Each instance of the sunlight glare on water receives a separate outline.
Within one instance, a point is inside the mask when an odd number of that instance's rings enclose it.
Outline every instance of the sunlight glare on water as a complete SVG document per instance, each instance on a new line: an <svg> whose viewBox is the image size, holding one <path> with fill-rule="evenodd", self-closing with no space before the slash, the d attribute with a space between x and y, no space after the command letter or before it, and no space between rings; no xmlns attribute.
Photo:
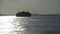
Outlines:
<svg viewBox="0 0 60 34"><path fill-rule="evenodd" d="M14 27L11 22L12 22L15 17L7 16L2 16L0 17L0 21L1 27L0 28L13 28Z"/></svg>
<svg viewBox="0 0 60 34"><path fill-rule="evenodd" d="M21 30L22 31L25 29L21 26L17 28L16 27L15 29L16 25L13 25L13 20L16 19L16 16L0 16L0 34L17 34L15 33L10 33L16 30L17 31ZM19 24L18 22L17 24Z"/></svg>

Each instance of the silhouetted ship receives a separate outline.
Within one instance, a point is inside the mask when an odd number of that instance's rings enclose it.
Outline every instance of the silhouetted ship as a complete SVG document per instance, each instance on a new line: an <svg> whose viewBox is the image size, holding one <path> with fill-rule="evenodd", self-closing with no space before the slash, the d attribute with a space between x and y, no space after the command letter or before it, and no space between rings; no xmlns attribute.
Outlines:
<svg viewBox="0 0 60 34"><path fill-rule="evenodd" d="M18 17L31 17L31 13L22 11L23 12L19 12L15 15Z"/></svg>

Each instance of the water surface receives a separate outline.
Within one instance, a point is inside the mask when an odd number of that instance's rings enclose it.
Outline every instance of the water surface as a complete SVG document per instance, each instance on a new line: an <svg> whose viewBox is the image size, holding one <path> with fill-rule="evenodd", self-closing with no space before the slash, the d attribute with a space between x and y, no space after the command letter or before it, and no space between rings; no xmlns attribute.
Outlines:
<svg viewBox="0 0 60 34"><path fill-rule="evenodd" d="M26 17L22 17L10 16L0 16L0 34L55 34L53 33L58 34L59 34L60 30L60 16L38 16Z"/></svg>

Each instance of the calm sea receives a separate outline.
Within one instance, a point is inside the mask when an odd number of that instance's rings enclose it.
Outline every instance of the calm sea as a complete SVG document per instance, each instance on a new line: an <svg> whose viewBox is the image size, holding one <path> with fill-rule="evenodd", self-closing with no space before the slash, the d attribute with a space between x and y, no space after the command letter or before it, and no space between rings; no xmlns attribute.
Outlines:
<svg viewBox="0 0 60 34"><path fill-rule="evenodd" d="M40 15L42 16L36 15L34 15L30 17L22 17L10 16L0 16L0 34L60 34L60 16L59 15L57 16L54 15L54 16L49 15L51 16L47 15L49 16Z"/></svg>

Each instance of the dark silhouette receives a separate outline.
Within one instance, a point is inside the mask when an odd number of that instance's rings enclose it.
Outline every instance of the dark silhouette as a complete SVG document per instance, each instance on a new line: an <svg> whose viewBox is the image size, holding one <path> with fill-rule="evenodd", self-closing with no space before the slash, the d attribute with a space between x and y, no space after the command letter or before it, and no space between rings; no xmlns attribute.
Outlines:
<svg viewBox="0 0 60 34"><path fill-rule="evenodd" d="M31 13L22 11L23 12L20 12L16 13L16 16L19 17L30 17L31 15Z"/></svg>

